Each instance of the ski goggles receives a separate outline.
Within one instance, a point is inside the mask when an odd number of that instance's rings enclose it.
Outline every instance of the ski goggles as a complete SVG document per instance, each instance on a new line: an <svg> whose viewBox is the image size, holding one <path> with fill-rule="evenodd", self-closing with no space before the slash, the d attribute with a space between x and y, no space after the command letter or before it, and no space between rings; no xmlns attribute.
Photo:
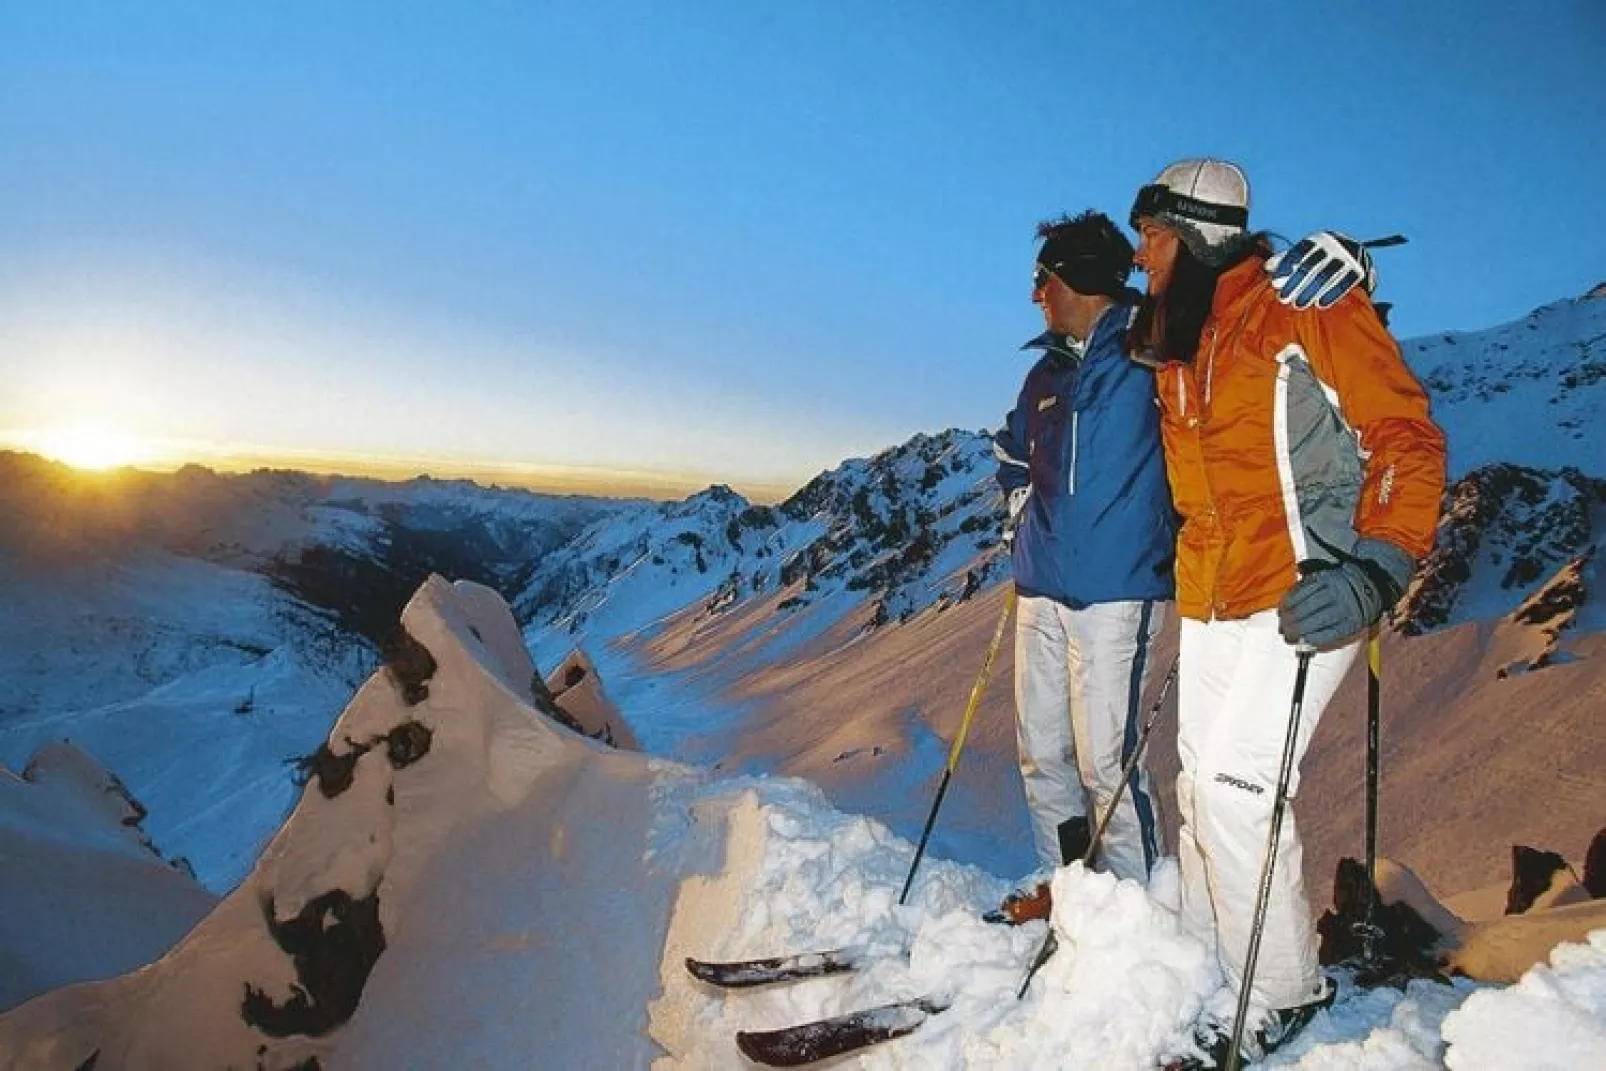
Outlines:
<svg viewBox="0 0 1606 1071"><path fill-rule="evenodd" d="M1141 188L1136 196L1129 218L1129 224L1136 230L1140 217L1158 218L1168 216L1197 222L1216 224L1243 229L1248 225L1248 209L1242 206L1224 205L1201 200L1179 193L1164 185L1152 184Z"/></svg>
<svg viewBox="0 0 1606 1071"><path fill-rule="evenodd" d="M1052 263L1036 262L1033 271L1033 293L1043 289L1051 276L1056 276L1070 289L1083 294L1117 294L1129 276L1130 266L1112 266L1107 259L1094 254L1074 254Z"/></svg>

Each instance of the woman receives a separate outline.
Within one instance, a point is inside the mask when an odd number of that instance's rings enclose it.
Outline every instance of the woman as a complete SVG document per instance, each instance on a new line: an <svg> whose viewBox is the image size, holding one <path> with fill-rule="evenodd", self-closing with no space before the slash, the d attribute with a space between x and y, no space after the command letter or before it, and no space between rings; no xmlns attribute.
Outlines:
<svg viewBox="0 0 1606 1071"><path fill-rule="evenodd" d="M1298 644L1317 649L1308 671L1290 798L1298 785L1297 767L1324 709L1360 650L1366 629L1397 601L1416 562L1431 549L1444 479L1445 439L1428 414L1428 400L1360 287L1326 309L1294 309L1280 303L1262 268L1270 248L1264 236L1247 233L1249 186L1240 168L1223 161L1196 158L1171 165L1139 193L1130 219L1140 238L1135 263L1147 273L1147 295L1128 337L1134 357L1156 366L1168 479L1182 520L1176 564L1181 641L1178 802L1183 921L1213 945L1231 989L1241 987L1298 663ZM1331 1001L1331 986L1320 970L1296 823L1288 813L1276 852L1274 878L1251 996L1261 1028L1250 1035L1245 1054L1256 1058L1287 1040ZM1207 1013L1194 1039L1219 1066L1225 1057L1231 1022Z"/></svg>

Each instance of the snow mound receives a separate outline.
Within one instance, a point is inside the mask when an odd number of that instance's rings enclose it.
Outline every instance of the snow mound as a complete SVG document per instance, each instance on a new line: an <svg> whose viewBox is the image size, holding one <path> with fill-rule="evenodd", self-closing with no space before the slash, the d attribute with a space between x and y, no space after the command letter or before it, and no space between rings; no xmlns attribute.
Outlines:
<svg viewBox="0 0 1606 1071"><path fill-rule="evenodd" d="M145 811L117 779L86 753L68 744L50 744L40 749L20 778L0 767L0 860L4 860L0 922L0 1009L7 1009L39 993L77 981L108 977L150 961L170 947L216 903L182 867L163 861L139 826Z"/></svg>
<svg viewBox="0 0 1606 1071"><path fill-rule="evenodd" d="M487 589L430 578L410 602L401 621L411 641L362 686L313 760L301 801L244 883L161 960L129 975L54 991L0 1018L0 1051L13 1067L77 1067L91 1059L119 1068L301 1067L339 1048L357 1066L448 1066L495 1034L477 1021L473 973L440 972L469 951L473 961L520 958L537 994L584 979L587 967L641 975L641 970L609 956L607 909L584 902L668 897L643 871L643 854L624 845L646 841L655 776L645 757L626 756L561 730L533 705L532 668L506 604ZM557 992L546 993L555 1042L570 1040L562 1028L603 1030L604 1005L586 1016ZM545 917L507 918L515 903L536 905ZM651 931L646 926L613 942L628 952ZM584 850L588 829L610 850ZM540 1032L537 1015L516 1028ZM595 976L594 985L621 988Z"/></svg>
<svg viewBox="0 0 1606 1071"><path fill-rule="evenodd" d="M600 675L592 661L583 651L576 649L546 678L545 685L561 720L584 735L619 748L640 750L639 742L605 688Z"/></svg>
<svg viewBox="0 0 1606 1071"><path fill-rule="evenodd" d="M1606 929L1593 933L1586 944L1562 944L1552 952L1549 964L1532 967L1514 987L1477 992L1444 1021L1443 1034L1449 1044L1444 1064L1455 1071L1540 1071L1606 1067Z"/></svg>

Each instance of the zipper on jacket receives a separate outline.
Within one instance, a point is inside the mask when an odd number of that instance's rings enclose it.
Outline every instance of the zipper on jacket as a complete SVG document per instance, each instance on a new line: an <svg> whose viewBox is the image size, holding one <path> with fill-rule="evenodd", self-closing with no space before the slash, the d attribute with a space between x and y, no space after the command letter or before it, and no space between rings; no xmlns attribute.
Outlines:
<svg viewBox="0 0 1606 1071"><path fill-rule="evenodd" d="M1070 435L1071 441L1070 457L1068 469L1067 490L1068 494L1075 495L1076 473L1078 447L1077 436L1078 414L1073 408L1071 415Z"/></svg>

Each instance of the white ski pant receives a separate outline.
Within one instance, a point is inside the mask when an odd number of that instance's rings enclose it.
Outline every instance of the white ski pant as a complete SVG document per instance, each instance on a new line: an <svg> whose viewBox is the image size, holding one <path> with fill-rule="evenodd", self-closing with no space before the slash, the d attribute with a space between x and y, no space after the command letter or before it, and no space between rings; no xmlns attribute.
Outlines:
<svg viewBox="0 0 1606 1071"><path fill-rule="evenodd" d="M1153 641L1164 619L1167 604L1153 601L1127 601L1097 604L1076 611L1048 597L1023 596L1018 600L1015 642L1015 690L1019 760L1039 866L1050 869L1063 865L1058 827L1069 819L1085 817L1093 827L1115 795L1122 768L1136 746L1142 724L1141 699L1152 662ZM1146 761L1140 761L1102 839L1098 859L1114 875L1145 882L1159 851L1159 816Z"/></svg>
<svg viewBox="0 0 1606 1071"><path fill-rule="evenodd" d="M1281 760L1289 724L1297 664L1296 650L1280 636L1275 609L1237 620L1181 620L1178 751L1182 763L1177 788L1183 924L1213 945L1230 986L1240 992L1266 849ZM1317 998L1323 990L1313 921L1302 878L1302 848L1291 805L1285 810L1251 1000L1262 1009L1288 1008ZM1314 656L1307 679L1288 795L1291 801L1299 784L1299 767L1322 713L1360 650L1359 641Z"/></svg>

